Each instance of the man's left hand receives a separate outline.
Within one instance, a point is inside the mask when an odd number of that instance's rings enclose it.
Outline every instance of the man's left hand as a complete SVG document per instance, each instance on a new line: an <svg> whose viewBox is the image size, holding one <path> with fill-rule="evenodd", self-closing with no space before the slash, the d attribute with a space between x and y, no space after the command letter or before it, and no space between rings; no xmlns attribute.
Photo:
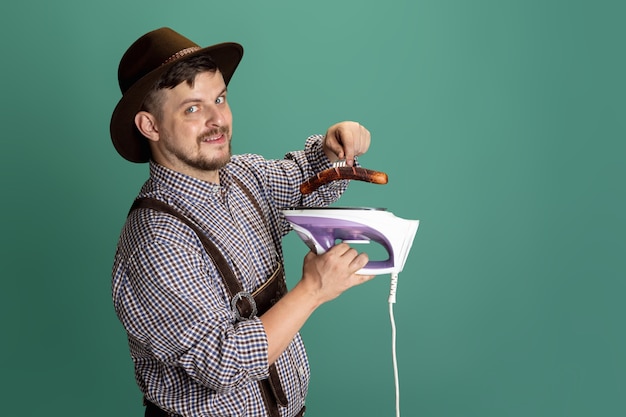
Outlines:
<svg viewBox="0 0 626 417"><path fill-rule="evenodd" d="M348 166L353 166L355 157L364 154L369 148L371 139L369 131L357 122L348 121L344 121L331 126L326 133L323 143L324 152L331 162L335 162L339 160L345 160Z"/></svg>

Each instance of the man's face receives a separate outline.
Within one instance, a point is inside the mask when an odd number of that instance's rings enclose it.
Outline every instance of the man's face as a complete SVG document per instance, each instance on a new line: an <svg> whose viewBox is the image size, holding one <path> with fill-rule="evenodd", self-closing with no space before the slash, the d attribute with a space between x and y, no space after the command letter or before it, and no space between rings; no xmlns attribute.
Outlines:
<svg viewBox="0 0 626 417"><path fill-rule="evenodd" d="M217 171L230 161L231 154L232 114L226 99L226 86L220 71L199 73L196 77L192 88L185 81L172 89L165 89L160 92L161 118L155 122L159 140L153 141L152 151L154 160L167 167L194 177L218 182Z"/></svg>

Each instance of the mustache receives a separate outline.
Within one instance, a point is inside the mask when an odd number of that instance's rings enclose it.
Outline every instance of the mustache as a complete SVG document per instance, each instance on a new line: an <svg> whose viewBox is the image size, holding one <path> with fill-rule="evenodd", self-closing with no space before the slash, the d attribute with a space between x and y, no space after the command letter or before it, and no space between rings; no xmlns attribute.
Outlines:
<svg viewBox="0 0 626 417"><path fill-rule="evenodd" d="M230 128L227 126L221 126L219 127L206 132L204 132L197 137L201 141L209 137L218 135L222 134L227 136L230 132Z"/></svg>

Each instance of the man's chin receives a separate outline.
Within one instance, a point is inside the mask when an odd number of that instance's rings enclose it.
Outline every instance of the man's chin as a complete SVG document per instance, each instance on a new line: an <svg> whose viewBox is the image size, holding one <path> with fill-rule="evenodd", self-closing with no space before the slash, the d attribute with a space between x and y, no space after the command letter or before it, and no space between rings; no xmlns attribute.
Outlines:
<svg viewBox="0 0 626 417"><path fill-rule="evenodd" d="M214 149L211 153L211 157L203 158L199 158L196 162L196 168L198 168L211 171L215 171L220 169L227 165L230 161L232 156L231 150L230 143L229 143L218 149Z"/></svg>
<svg viewBox="0 0 626 417"><path fill-rule="evenodd" d="M212 171L216 171L223 168L230 162L231 158L231 153L223 157L219 158L215 158L208 160L200 160L196 162L195 167L203 170Z"/></svg>

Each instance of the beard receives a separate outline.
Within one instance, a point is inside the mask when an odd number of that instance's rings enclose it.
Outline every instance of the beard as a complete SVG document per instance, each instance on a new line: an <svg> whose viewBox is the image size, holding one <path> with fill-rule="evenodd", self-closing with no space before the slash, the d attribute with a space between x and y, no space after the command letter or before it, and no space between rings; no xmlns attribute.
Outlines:
<svg viewBox="0 0 626 417"><path fill-rule="evenodd" d="M230 161L232 153L230 135L229 137L230 128L223 126L204 133L197 138L199 144L201 144L205 139L216 135L221 134L228 138L228 151L224 156L218 157L208 157L199 153L193 154L177 147L170 141L164 141L165 148L168 152L181 162L190 167L197 170L210 171L216 171L222 168Z"/></svg>

